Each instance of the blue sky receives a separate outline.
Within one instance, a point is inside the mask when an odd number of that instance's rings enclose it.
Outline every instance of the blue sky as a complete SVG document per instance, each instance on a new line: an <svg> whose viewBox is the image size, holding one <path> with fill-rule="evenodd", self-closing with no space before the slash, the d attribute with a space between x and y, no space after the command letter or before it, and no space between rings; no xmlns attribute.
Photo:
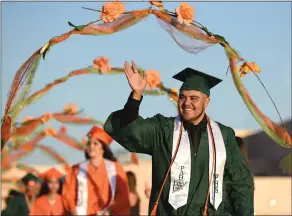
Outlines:
<svg viewBox="0 0 292 216"><path fill-rule="evenodd" d="M159 25L155 17L151 16L131 28L109 36L88 36L74 35L64 42L53 47L47 56L46 60L42 60L36 75L31 92L32 93L57 78L64 76L72 70L82 68L92 64L93 59L99 56L107 56L110 60L111 65L119 67L123 66L125 60L135 60L137 64L145 69L153 68L160 71L164 84L169 87L179 88L181 83L170 78L177 72L186 67L192 67L206 72L225 80L211 92L211 102L208 109L208 114L214 119L234 128L253 129L260 129L259 125L253 118L245 106L232 81L231 75L225 75L228 62L223 49L220 45L213 46L195 56L186 52L178 46ZM269 91L284 119L291 119L291 2L193 2L195 9L195 19L207 27L210 31L221 35L249 61L254 61L261 67L262 72L259 76ZM8 91L14 75L21 65L34 52L48 41L51 37L56 36L71 30L68 20L77 25L98 19L98 13L82 9L81 6L100 9L103 4L99 2L2 2L2 110L4 109ZM123 75L109 76L88 75L75 78L55 88L41 100L23 110L19 117L20 121L25 116L38 116L45 112L54 112L62 110L63 106L68 103L75 103L84 110L85 115L104 121L112 111L122 108L130 92L126 79ZM268 97L255 76L251 74L242 80L260 110L274 121L279 123L279 118ZM149 117L157 113L161 113L167 116L173 116L177 112L166 96L155 97L145 96L139 113L144 117ZM83 160L83 153L73 150L52 138L47 138L41 143L53 147L73 163ZM69 133L78 138L85 135L91 126L68 126ZM28 163L52 163L37 151L24 161ZM128 10L149 7L148 2L139 3L127 2L126 6ZM179 3L165 3L166 8L173 11ZM57 128L60 124L51 120L48 125ZM120 148L115 142L112 146L114 150Z"/></svg>

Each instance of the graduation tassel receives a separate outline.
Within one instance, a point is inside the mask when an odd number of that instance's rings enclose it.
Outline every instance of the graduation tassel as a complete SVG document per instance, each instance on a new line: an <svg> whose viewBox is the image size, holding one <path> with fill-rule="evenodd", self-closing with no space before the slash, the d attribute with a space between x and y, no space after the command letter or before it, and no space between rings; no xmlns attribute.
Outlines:
<svg viewBox="0 0 292 216"><path fill-rule="evenodd" d="M153 216L157 215L156 214L159 201L158 199L155 203L155 204L152 210L150 215Z"/></svg>
<svg viewBox="0 0 292 216"><path fill-rule="evenodd" d="M170 172L178 151L180 145L182 134L183 124L181 124L180 129L180 131L177 144L175 152L170 164L169 168L168 169L159 192L157 199L153 208L150 215L153 216L157 215L156 214L156 213L158 206L159 201L164 187Z"/></svg>

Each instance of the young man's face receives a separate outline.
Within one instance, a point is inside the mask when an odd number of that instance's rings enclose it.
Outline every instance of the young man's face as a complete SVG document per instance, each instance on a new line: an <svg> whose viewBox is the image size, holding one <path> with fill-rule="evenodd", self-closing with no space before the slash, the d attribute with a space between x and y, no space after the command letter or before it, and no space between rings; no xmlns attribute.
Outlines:
<svg viewBox="0 0 292 216"><path fill-rule="evenodd" d="M194 122L205 114L205 111L210 101L210 98L205 94L199 91L191 90L182 90L179 95L178 104L179 113L182 119L189 122Z"/></svg>
<svg viewBox="0 0 292 216"><path fill-rule="evenodd" d="M30 180L25 186L25 191L28 196L35 196L38 192L38 185L36 181Z"/></svg>

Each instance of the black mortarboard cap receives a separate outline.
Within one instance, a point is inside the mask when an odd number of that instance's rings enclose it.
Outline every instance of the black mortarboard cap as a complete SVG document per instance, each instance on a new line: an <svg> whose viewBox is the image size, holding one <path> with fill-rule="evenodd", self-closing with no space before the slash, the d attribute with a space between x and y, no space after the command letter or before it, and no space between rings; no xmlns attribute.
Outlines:
<svg viewBox="0 0 292 216"><path fill-rule="evenodd" d="M22 183L27 184L31 181L35 181L33 182L38 183L42 181L36 176L31 173L28 173L28 174L21 178Z"/></svg>
<svg viewBox="0 0 292 216"><path fill-rule="evenodd" d="M191 68L187 68L173 76L173 78L183 82L182 87L181 85L180 91L183 90L193 90L200 91L204 93L208 96L210 96L210 89L219 84L222 80L205 73L199 71Z"/></svg>

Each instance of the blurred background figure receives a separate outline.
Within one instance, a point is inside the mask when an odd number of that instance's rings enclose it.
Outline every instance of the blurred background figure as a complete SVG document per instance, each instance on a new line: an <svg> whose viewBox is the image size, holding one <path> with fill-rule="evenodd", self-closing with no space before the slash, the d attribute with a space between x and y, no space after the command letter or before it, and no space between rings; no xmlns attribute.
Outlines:
<svg viewBox="0 0 292 216"><path fill-rule="evenodd" d="M145 182L145 184L144 193L147 198L150 199L151 192L151 188L149 186L147 182Z"/></svg>
<svg viewBox="0 0 292 216"><path fill-rule="evenodd" d="M65 213L61 195L62 189L62 180L61 182L62 175L57 169L53 168L49 169L49 170L42 174L43 182L39 196L34 203L31 208L30 215L64 215L64 212Z"/></svg>
<svg viewBox="0 0 292 216"><path fill-rule="evenodd" d="M126 174L120 163L118 163L109 146L113 139L102 129L96 126L94 126L87 135L88 137L85 154L86 161L74 165L66 177L62 193L63 195L63 199L66 211L73 215L95 215L99 214L124 215L130 215L129 189Z"/></svg>
<svg viewBox="0 0 292 216"><path fill-rule="evenodd" d="M8 206L8 202L13 198L19 195L21 195L21 193L20 192L13 189L11 189L8 194L8 195L5 200L6 206ZM1 213L2 216L4 210L2 210Z"/></svg>
<svg viewBox="0 0 292 216"><path fill-rule="evenodd" d="M135 174L131 171L127 171L126 173L128 181L130 193L129 196L130 200L131 212L131 216L139 216L140 214L140 198L137 192L137 182Z"/></svg>
<svg viewBox="0 0 292 216"><path fill-rule="evenodd" d="M242 138L238 136L236 136L236 140L240 149L246 160L247 163L248 161L248 153L246 144L244 143Z"/></svg>
<svg viewBox="0 0 292 216"><path fill-rule="evenodd" d="M26 174L21 180L22 188L24 192L10 199L5 210L3 211L1 215L4 216L28 216L31 207L34 203L39 189L40 179L36 176L31 173Z"/></svg>

